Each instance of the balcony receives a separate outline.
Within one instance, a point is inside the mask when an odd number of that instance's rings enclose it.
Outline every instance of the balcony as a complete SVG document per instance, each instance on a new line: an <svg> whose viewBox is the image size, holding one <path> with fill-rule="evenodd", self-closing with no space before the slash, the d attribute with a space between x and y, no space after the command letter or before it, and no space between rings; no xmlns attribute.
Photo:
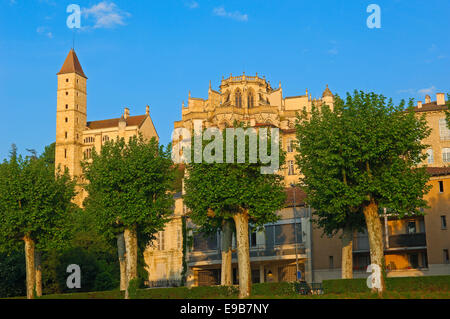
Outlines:
<svg viewBox="0 0 450 319"><path fill-rule="evenodd" d="M267 258L292 255L295 255L295 244L291 244L287 245L282 245L269 247L263 245L250 247L250 258L263 258L263 259ZM196 251L189 253L187 263L209 262L213 263L217 262L221 263L221 252L218 250L214 251ZM297 253L299 256L305 253L305 247L303 243L297 243ZM237 255L236 248L233 248L232 259L237 259Z"/></svg>
<svg viewBox="0 0 450 319"><path fill-rule="evenodd" d="M389 236L389 248L393 248L414 247L425 247L426 245L426 234L424 233L417 233L413 234L404 234Z"/></svg>
<svg viewBox="0 0 450 319"><path fill-rule="evenodd" d="M386 247L385 237L383 233L383 242L386 249L400 248L421 247L426 247L426 233L416 233L412 234L405 234L391 235L388 240L390 244ZM367 236L357 236L353 242L353 248L354 252L365 252L370 250L369 240Z"/></svg>

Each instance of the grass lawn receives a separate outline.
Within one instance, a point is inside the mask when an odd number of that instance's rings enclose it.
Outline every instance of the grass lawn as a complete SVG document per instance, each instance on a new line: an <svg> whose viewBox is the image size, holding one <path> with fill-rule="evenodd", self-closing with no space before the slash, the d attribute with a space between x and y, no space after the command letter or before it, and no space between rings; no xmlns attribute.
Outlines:
<svg viewBox="0 0 450 319"><path fill-rule="evenodd" d="M251 299L381 299L450 299L450 291L433 291L403 291L399 292L393 291L386 291L382 297L368 292L343 293L339 294L335 293L331 293L320 295L308 295L306 296L293 293L279 294L270 295L257 293L251 296ZM238 299L237 293L224 293L220 291L214 293L213 289L199 289L202 288L215 288L213 287L204 287L194 288L190 290L188 288L181 287L177 288L143 289L137 291L136 299ZM45 295L41 299L124 299L124 293L117 290L112 291L66 294L50 295Z"/></svg>

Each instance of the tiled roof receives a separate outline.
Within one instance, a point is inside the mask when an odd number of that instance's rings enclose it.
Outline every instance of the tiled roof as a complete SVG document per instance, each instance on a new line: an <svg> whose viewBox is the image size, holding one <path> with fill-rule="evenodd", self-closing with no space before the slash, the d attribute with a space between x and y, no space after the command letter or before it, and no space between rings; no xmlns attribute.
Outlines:
<svg viewBox="0 0 450 319"><path fill-rule="evenodd" d="M417 106L412 109L416 112L421 112L438 111L447 110L449 106L445 105L437 105L437 103L435 100L434 102L423 104L421 108L417 107Z"/></svg>
<svg viewBox="0 0 450 319"><path fill-rule="evenodd" d="M92 130L99 129L115 127L117 127L119 122L120 118L114 118L116 119L111 119L96 121L87 122L87 127ZM143 122L145 119L147 115L141 115L137 116L131 116L126 119L127 126L140 126Z"/></svg>
<svg viewBox="0 0 450 319"><path fill-rule="evenodd" d="M294 191L295 193L295 206L301 206L305 204L305 200L307 196L305 192L304 191L297 187L294 188L290 187L285 189L286 194L287 198L285 203L286 207L292 207L294 204Z"/></svg>
<svg viewBox="0 0 450 319"><path fill-rule="evenodd" d="M437 176L439 176L450 175L450 167L427 167L427 169L426 169L428 173L429 174L434 177Z"/></svg>
<svg viewBox="0 0 450 319"><path fill-rule="evenodd" d="M76 73L82 76L87 79L86 75L84 73L80 63L74 50L72 49L71 49L58 75L63 74L72 73Z"/></svg>

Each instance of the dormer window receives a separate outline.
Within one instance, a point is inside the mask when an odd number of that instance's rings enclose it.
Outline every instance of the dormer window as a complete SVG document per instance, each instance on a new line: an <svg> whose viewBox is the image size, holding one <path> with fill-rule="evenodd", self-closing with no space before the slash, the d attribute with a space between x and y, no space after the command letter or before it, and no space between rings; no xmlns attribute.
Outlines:
<svg viewBox="0 0 450 319"><path fill-rule="evenodd" d="M84 139L84 143L93 143L95 142L95 138L93 137L87 137Z"/></svg>

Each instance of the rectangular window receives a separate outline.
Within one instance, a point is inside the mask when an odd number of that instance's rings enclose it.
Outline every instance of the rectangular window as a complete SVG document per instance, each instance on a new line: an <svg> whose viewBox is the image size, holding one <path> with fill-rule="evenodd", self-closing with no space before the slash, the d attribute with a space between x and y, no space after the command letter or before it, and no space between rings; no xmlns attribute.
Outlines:
<svg viewBox="0 0 450 319"><path fill-rule="evenodd" d="M292 153L293 151L293 143L292 139L288 139L287 142L287 151L288 153Z"/></svg>
<svg viewBox="0 0 450 319"><path fill-rule="evenodd" d="M292 161L288 161L288 175L295 175L294 166L294 161L290 160Z"/></svg>
<svg viewBox="0 0 450 319"><path fill-rule="evenodd" d="M275 225L274 232L274 244L277 245L293 244L298 243L302 243L302 238L301 223L295 223L296 227L294 227L294 223L289 223L291 224L287 224ZM294 240L297 239L297 241Z"/></svg>
<svg viewBox="0 0 450 319"><path fill-rule="evenodd" d="M414 221L409 221L407 226L408 228L407 227L408 234L415 234L416 232L416 222Z"/></svg>
<svg viewBox="0 0 450 319"><path fill-rule="evenodd" d="M439 181L438 184L439 182L439 191L440 193L444 193L444 186L443 181Z"/></svg>
<svg viewBox="0 0 450 319"><path fill-rule="evenodd" d="M65 149L64 152L64 157L67 158L67 149Z"/></svg>
<svg viewBox="0 0 450 319"><path fill-rule="evenodd" d="M428 157L427 160L428 164L433 164L434 160L433 151L433 149L428 149L427 152Z"/></svg>
<svg viewBox="0 0 450 319"><path fill-rule="evenodd" d="M446 119L444 118L440 119L439 120L439 126L440 136L441 140L450 140L450 129L449 131L446 121Z"/></svg>
<svg viewBox="0 0 450 319"><path fill-rule="evenodd" d="M250 247L256 247L257 245L257 232L254 230L250 229Z"/></svg>
<svg viewBox="0 0 450 319"><path fill-rule="evenodd" d="M333 256L329 256L329 268L332 269L334 268L334 258Z"/></svg>
<svg viewBox="0 0 450 319"><path fill-rule="evenodd" d="M447 229L447 225L446 216L441 216L441 229Z"/></svg>
<svg viewBox="0 0 450 319"><path fill-rule="evenodd" d="M449 264L450 262L449 255L449 251L448 249L444 249L443 252L443 260L444 264Z"/></svg>
<svg viewBox="0 0 450 319"><path fill-rule="evenodd" d="M442 151L442 158L444 163L446 163L450 162L450 148L443 148Z"/></svg>
<svg viewBox="0 0 450 319"><path fill-rule="evenodd" d="M411 268L413 268L417 269L419 266L418 261L419 263L419 258L417 253L413 253L408 255L409 257L409 263Z"/></svg>
<svg viewBox="0 0 450 319"><path fill-rule="evenodd" d="M183 230L179 229L177 231L177 249L180 250L182 249L182 231Z"/></svg>
<svg viewBox="0 0 450 319"><path fill-rule="evenodd" d="M158 250L163 251L161 250L165 250L165 244L164 231L159 231L158 236Z"/></svg>

